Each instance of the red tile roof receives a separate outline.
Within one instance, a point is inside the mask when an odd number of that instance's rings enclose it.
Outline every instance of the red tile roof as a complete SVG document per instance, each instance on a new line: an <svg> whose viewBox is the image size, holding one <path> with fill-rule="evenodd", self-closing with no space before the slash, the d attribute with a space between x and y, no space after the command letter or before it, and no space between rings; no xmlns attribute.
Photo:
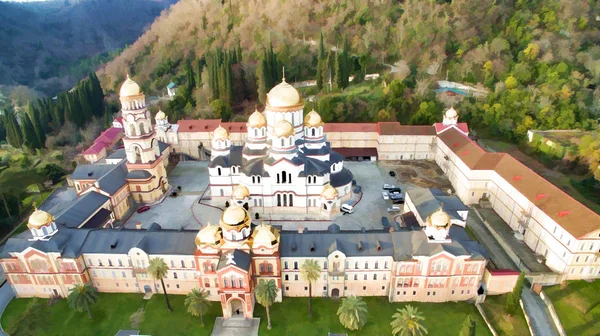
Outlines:
<svg viewBox="0 0 600 336"><path fill-rule="evenodd" d="M467 166L474 170L493 170L510 184L525 197L548 216L576 238L580 238L592 232L600 229L600 215L594 212L548 181L507 153L487 153L465 135L455 129L450 129L439 135L439 139L445 143Z"/></svg>
<svg viewBox="0 0 600 336"><path fill-rule="evenodd" d="M219 124L221 124L221 119L198 119L196 120L180 120L176 123L179 125L178 132L211 132L218 127Z"/></svg>
<svg viewBox="0 0 600 336"><path fill-rule="evenodd" d="M112 127L110 128L109 128L103 132L96 138L95 142L102 142L106 143L111 144L115 141L121 138L123 132L123 128L118 128Z"/></svg>
<svg viewBox="0 0 600 336"><path fill-rule="evenodd" d="M324 126L324 133L335 132L377 132L377 124L373 123L326 123Z"/></svg>
<svg viewBox="0 0 600 336"><path fill-rule="evenodd" d="M494 270L489 270L489 273L495 276L517 275L520 275L520 272L509 269L498 269Z"/></svg>
<svg viewBox="0 0 600 336"><path fill-rule="evenodd" d="M344 147L340 148L333 148L334 151L337 152L345 157L358 156L377 156L378 154L377 148L370 147L362 148L355 148Z"/></svg>
<svg viewBox="0 0 600 336"><path fill-rule="evenodd" d="M377 122L378 132L381 135L436 135L435 127L427 125L402 125L398 122Z"/></svg>
<svg viewBox="0 0 600 336"><path fill-rule="evenodd" d="M98 154L107 146L101 142L96 142L85 151L84 150L83 155L91 155Z"/></svg>
<svg viewBox="0 0 600 336"><path fill-rule="evenodd" d="M450 127L452 126L448 125L444 125L443 123L435 123L434 126L437 134L438 134L444 131ZM457 123L456 127L461 131L466 134L468 135L469 131L468 124L466 123Z"/></svg>

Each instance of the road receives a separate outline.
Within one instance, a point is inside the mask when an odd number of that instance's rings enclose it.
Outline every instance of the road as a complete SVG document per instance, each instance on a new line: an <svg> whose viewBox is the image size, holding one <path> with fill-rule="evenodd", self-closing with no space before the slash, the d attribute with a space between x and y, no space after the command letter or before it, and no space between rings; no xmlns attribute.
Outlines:
<svg viewBox="0 0 600 336"><path fill-rule="evenodd" d="M8 283L4 283L4 284L0 289L0 316L1 316L9 302L14 298L15 294L11 287ZM7 336L7 335L0 326L0 336Z"/></svg>
<svg viewBox="0 0 600 336"><path fill-rule="evenodd" d="M526 312L529 317L534 336L560 336L555 328L549 312L542 299L528 288L524 287L521 298ZM481 221L472 209L468 215L467 225L473 232L479 241L487 250L490 254L491 259L498 268L504 268L518 270L518 268Z"/></svg>

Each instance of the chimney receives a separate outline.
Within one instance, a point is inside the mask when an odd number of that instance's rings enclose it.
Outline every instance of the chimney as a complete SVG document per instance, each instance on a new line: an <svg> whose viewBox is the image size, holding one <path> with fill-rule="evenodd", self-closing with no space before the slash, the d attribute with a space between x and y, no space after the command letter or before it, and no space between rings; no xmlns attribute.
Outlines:
<svg viewBox="0 0 600 336"><path fill-rule="evenodd" d="M136 225L136 229L141 230L142 228L142 224L141 222L137 222Z"/></svg>
<svg viewBox="0 0 600 336"><path fill-rule="evenodd" d="M298 233L303 233L304 231L304 227L303 226L299 226L298 229Z"/></svg>

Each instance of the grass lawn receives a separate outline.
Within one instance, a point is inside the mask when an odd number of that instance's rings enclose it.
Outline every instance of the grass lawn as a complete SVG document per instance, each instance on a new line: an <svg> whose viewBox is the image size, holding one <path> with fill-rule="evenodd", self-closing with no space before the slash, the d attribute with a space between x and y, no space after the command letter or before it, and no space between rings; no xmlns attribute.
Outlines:
<svg viewBox="0 0 600 336"><path fill-rule="evenodd" d="M202 329L199 318L187 314L184 304L185 296L171 295L170 298L174 311L170 314L166 307L163 295L154 295L151 300L145 302L140 294L111 294L101 293L91 319L84 313L79 313L70 309L66 300L62 300L51 307L46 305L47 300L37 299L42 302L40 315L44 317L44 323L28 324L35 328L31 334L46 336L55 335L113 335L120 329L131 329L129 318L139 307L145 307L145 316L140 326L141 334L159 335L211 335L215 318L222 315L220 302L213 302L209 312L204 318L206 326ZM339 322L336 314L340 301L320 298L313 300L313 319L308 318L308 298L285 298L282 303L276 303L271 309L273 329L269 331L266 327L267 322L264 308L258 304L255 305L255 316L261 318L260 335L327 335L327 332L346 332ZM458 332L468 314L474 314L477 321L477 336L491 335L485 324L473 305L466 303L410 303L419 308L425 317L424 324L431 335L447 335L449 330ZM364 298L368 305L368 321L364 328L357 332L348 332L349 335L391 335L391 329L389 324L396 309L404 307L405 303L390 303L383 297ZM32 299L16 299L9 304L1 319L3 328L11 333Z"/></svg>
<svg viewBox="0 0 600 336"><path fill-rule="evenodd" d="M551 300L565 330L568 335L579 335L583 336L590 335L598 335L600 328L600 281L596 280L592 284L585 281L570 281L565 289L561 289L561 286L555 286L544 288L544 291ZM595 308L588 312L595 304Z"/></svg>
<svg viewBox="0 0 600 336"><path fill-rule="evenodd" d="M313 299L313 315L312 319L308 317L308 298L284 298L283 302L274 304L271 310L272 330L267 330L265 309L258 304L255 308L255 316L260 317L261 321L260 335L325 335L329 332L338 333L348 333L348 335L391 335L391 328L390 323L397 308L403 308L406 303L390 303L385 297L364 297L368 307L368 322L360 331L348 331L343 328L336 314L340 301L322 298ZM450 330L454 334L458 334L466 317L470 314L474 314L477 322L476 335L491 335L483 320L477 311L474 305L466 303L407 303L417 307L425 317L424 325L428 330L430 335L448 335Z"/></svg>
<svg viewBox="0 0 600 336"><path fill-rule="evenodd" d="M505 293L505 295L487 296L485 302L481 305L492 325L499 335L529 336L530 334L524 314L522 310L518 309L517 313L513 316L507 315L505 312L505 303L507 296Z"/></svg>

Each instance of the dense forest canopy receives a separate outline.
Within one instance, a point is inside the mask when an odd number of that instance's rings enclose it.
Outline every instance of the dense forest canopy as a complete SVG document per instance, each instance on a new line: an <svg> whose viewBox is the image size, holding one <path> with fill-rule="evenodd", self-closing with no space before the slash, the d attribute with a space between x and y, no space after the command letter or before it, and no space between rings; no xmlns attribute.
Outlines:
<svg viewBox="0 0 600 336"><path fill-rule="evenodd" d="M123 46L135 41L161 12L177 0L58 0L30 3L0 2L0 84L11 85L27 85L52 96L60 91L71 88L77 81L117 54Z"/></svg>

